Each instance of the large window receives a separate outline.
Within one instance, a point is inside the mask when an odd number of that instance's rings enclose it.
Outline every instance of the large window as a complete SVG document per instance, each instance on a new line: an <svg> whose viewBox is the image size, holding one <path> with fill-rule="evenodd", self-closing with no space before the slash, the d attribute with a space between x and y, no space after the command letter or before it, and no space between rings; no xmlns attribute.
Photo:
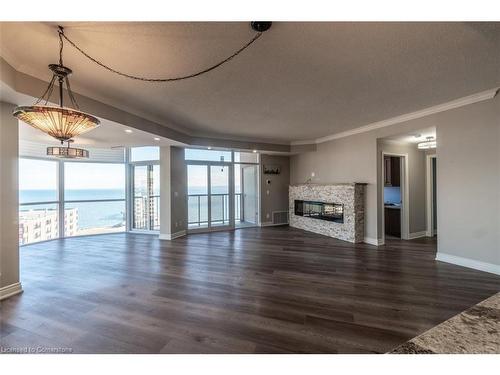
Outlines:
<svg viewBox="0 0 500 375"><path fill-rule="evenodd" d="M156 146L147 146L145 147L134 147L130 149L130 160L131 192L132 196L130 209L131 213L131 229L143 231L156 231L160 229L160 168L159 164L160 154L160 148Z"/></svg>
<svg viewBox="0 0 500 375"><path fill-rule="evenodd" d="M232 151L216 150L192 149L185 149L185 160L198 161L202 161L225 162L232 162Z"/></svg>
<svg viewBox="0 0 500 375"><path fill-rule="evenodd" d="M160 222L160 216L159 212L160 208L160 182L159 165L153 164L137 165L133 166L133 171L132 175L133 181L133 217L132 228L139 230L159 230Z"/></svg>
<svg viewBox="0 0 500 375"><path fill-rule="evenodd" d="M159 160L160 156L159 151L160 153L159 147L155 146L147 146L143 147L134 147L130 149L130 162L152 161Z"/></svg>
<svg viewBox="0 0 500 375"><path fill-rule="evenodd" d="M66 225L65 226L65 236L70 236L124 231L126 226L125 195L125 164L120 164L64 162L64 200ZM70 222L69 217L75 218Z"/></svg>
<svg viewBox="0 0 500 375"><path fill-rule="evenodd" d="M188 230L210 230L216 227L241 227L254 226L258 224L258 170L259 155L255 152L246 152L219 150L194 149L185 149L185 159L187 170L188 216Z"/></svg>
<svg viewBox="0 0 500 375"><path fill-rule="evenodd" d="M19 199L20 203L19 214L19 240L20 244L27 244L57 238L59 237L59 214L58 191L58 162L52 161L20 158L19 163Z"/></svg>
<svg viewBox="0 0 500 375"><path fill-rule="evenodd" d="M19 199L21 204L37 202L53 202L58 200L58 165L57 161L53 161L32 159L22 159L19 160L19 191L20 189Z"/></svg>
<svg viewBox="0 0 500 375"><path fill-rule="evenodd" d="M125 165L121 163L96 163L20 158L19 163L19 240L21 245L63 237L91 234L125 231L126 215L125 190ZM59 175L60 169L63 175Z"/></svg>

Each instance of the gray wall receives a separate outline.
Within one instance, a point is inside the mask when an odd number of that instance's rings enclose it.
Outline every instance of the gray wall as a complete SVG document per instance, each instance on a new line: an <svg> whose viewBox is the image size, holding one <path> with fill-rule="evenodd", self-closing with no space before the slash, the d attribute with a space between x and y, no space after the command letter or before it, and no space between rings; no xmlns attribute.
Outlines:
<svg viewBox="0 0 500 375"><path fill-rule="evenodd" d="M19 241L18 236L19 232L18 225L18 121L12 115L12 111L15 106L0 101L0 214L0 288L19 282Z"/></svg>
<svg viewBox="0 0 500 375"><path fill-rule="evenodd" d="M382 140L378 140L378 158L382 159L382 152L391 152L399 154L408 154L409 204L409 230L410 234L425 231L426 229L426 153L417 149L417 144L403 144Z"/></svg>
<svg viewBox="0 0 500 375"><path fill-rule="evenodd" d="M318 144L317 151L292 156L290 175L292 184L304 183L314 171L315 176L311 181L315 183L349 183L353 182L366 183L365 237L377 238L377 166L375 158L377 149L376 132L369 132Z"/></svg>
<svg viewBox="0 0 500 375"><path fill-rule="evenodd" d="M260 173L261 195L260 209L261 213L261 223L268 223L272 222L272 211L288 211L288 189L290 182L290 158L287 156L262 154L260 160ZM263 174L263 165L279 165L281 168L281 173L278 175ZM267 184L268 179L271 183Z"/></svg>
<svg viewBox="0 0 500 375"><path fill-rule="evenodd" d="M160 149L160 234L159 239L170 239L170 235L172 234L171 227L172 208L171 207L171 146L162 146Z"/></svg>
<svg viewBox="0 0 500 375"><path fill-rule="evenodd" d="M176 233L187 229L187 174L184 157L184 148L171 146L171 172L170 170L171 177L171 233Z"/></svg>
<svg viewBox="0 0 500 375"><path fill-rule="evenodd" d="M377 179L381 172L382 164L381 158L377 157L377 139L399 134L406 134L410 132L435 126L437 130L437 157L438 163L437 176L438 237L438 251L475 260L500 264L499 256L500 252L500 197L500 120L499 115L500 97L443 112L399 124L323 143L317 145L317 151L291 156L291 183L302 183L309 177L311 172L317 173L314 182L330 183L351 182L368 182L367 190L365 236L372 238L381 238L381 216L384 210L378 209L378 205L382 206L382 189L377 189ZM472 210L463 202L473 202Z"/></svg>
<svg viewBox="0 0 500 375"><path fill-rule="evenodd" d="M440 117L440 124L437 128L437 139L438 143L437 154L437 190L438 252L488 263L500 265L500 96L492 100L447 112Z"/></svg>

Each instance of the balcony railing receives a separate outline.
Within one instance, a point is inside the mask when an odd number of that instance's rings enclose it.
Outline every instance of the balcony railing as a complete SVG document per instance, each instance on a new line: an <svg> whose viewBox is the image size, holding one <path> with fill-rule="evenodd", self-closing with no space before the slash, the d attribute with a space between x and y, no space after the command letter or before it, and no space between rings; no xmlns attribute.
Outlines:
<svg viewBox="0 0 500 375"><path fill-rule="evenodd" d="M159 202L160 196L158 195L148 197L146 196L138 196L134 197L134 208L133 227L134 229L151 230L159 230L160 221L159 212Z"/></svg>
<svg viewBox="0 0 500 375"><path fill-rule="evenodd" d="M209 221L208 214L208 194L188 194L188 224L191 228L207 226ZM211 194L211 219L210 221L212 225L228 225L230 220L229 209L229 194ZM237 221L241 220L241 193L234 194L235 200L235 220Z"/></svg>

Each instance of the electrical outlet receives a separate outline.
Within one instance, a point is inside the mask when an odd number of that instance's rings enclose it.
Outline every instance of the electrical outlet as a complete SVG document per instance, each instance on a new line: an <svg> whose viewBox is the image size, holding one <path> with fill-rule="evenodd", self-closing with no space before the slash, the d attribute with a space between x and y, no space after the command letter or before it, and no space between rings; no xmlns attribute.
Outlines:
<svg viewBox="0 0 500 375"><path fill-rule="evenodd" d="M270 218L270 214L268 213L266 213L266 218L269 219Z"/></svg>

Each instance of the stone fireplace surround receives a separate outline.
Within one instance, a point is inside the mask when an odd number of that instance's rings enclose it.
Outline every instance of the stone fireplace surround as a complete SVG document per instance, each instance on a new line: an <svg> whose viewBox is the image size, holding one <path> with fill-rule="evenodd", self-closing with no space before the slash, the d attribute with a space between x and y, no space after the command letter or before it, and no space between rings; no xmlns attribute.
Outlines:
<svg viewBox="0 0 500 375"><path fill-rule="evenodd" d="M342 184L308 184L290 185L289 190L289 225L293 227L305 230L354 243L359 243L364 241L364 205L365 183L344 183ZM330 221L320 220L314 218L295 215L295 200L312 201L330 203L343 204L344 208L344 223L339 223Z"/></svg>

